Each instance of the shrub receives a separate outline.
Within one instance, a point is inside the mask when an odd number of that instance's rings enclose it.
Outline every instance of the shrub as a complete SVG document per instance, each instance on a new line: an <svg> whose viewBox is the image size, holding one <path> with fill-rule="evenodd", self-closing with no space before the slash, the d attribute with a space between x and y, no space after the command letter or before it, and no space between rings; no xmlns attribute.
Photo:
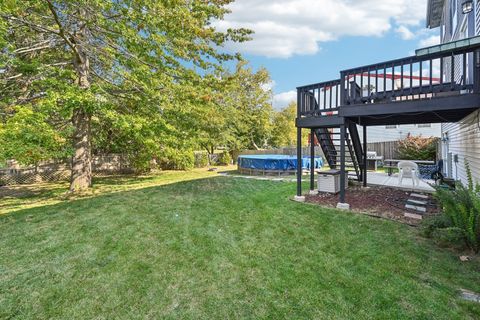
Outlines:
<svg viewBox="0 0 480 320"><path fill-rule="evenodd" d="M436 158L437 146L437 138L433 137L427 138L420 136L411 136L410 134L404 139L399 141L398 151L400 159L409 160L433 160Z"/></svg>
<svg viewBox="0 0 480 320"><path fill-rule="evenodd" d="M197 168L202 168L208 166L209 162L209 158L207 153L205 152L196 152L194 155L195 159L194 162L194 166Z"/></svg>
<svg viewBox="0 0 480 320"><path fill-rule="evenodd" d="M441 228L437 229L432 233L432 237L438 245L447 247L450 246L455 248L460 249L464 248L465 244L465 236L464 232L461 228L455 227L449 227L445 228Z"/></svg>
<svg viewBox="0 0 480 320"><path fill-rule="evenodd" d="M162 158L159 161L161 169L180 170L185 170L190 169L194 167L194 154L192 150L185 149L187 150L168 148Z"/></svg>
<svg viewBox="0 0 480 320"><path fill-rule="evenodd" d="M462 230L465 243L467 246L476 252L478 252L480 248L480 197L477 191L480 190L480 186L478 184L474 185L469 166L466 163L467 174L469 182L467 188L458 182L454 190L443 189L439 187L436 187L436 196L442 208L442 213L448 221L448 227L454 227Z"/></svg>
<svg viewBox="0 0 480 320"><path fill-rule="evenodd" d="M422 220L421 229L421 233L424 237L431 238L433 237L433 233L438 229L451 227L450 226L451 224L449 220L446 216L442 214L443 215L436 215Z"/></svg>
<svg viewBox="0 0 480 320"><path fill-rule="evenodd" d="M225 151L223 152L222 152L218 158L218 164L221 165L227 165L231 164L232 160L232 158L229 152Z"/></svg>

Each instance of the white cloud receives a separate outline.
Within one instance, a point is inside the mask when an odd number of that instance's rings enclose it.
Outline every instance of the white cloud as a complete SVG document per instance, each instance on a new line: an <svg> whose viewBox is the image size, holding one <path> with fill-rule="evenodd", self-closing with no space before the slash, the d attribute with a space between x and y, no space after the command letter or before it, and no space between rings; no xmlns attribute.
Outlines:
<svg viewBox="0 0 480 320"><path fill-rule="evenodd" d="M285 107L290 103L296 101L297 97L297 93L295 89L290 91L284 92L274 95L273 100L273 107L278 110L279 110Z"/></svg>
<svg viewBox="0 0 480 320"><path fill-rule="evenodd" d="M418 45L420 48L425 47L433 46L439 44L440 42L440 36L438 35L434 35L427 38L420 40L419 44Z"/></svg>
<svg viewBox="0 0 480 320"><path fill-rule="evenodd" d="M242 52L270 57L276 57L287 58L293 55L299 55L314 54L319 51L319 43L334 40L344 36L380 36L395 26L401 26L405 29L414 26L418 26L424 17L426 10L426 1L416 0L281 0L269 1L247 0L239 0L229 5L233 13L226 15L225 20L216 22L216 26L221 29L244 27L254 30L253 40L245 43L228 45L231 49L238 50Z"/></svg>
<svg viewBox="0 0 480 320"><path fill-rule="evenodd" d="M410 40L414 38L415 36L415 35L410 29L403 25L401 25L395 30L400 36L403 40Z"/></svg>

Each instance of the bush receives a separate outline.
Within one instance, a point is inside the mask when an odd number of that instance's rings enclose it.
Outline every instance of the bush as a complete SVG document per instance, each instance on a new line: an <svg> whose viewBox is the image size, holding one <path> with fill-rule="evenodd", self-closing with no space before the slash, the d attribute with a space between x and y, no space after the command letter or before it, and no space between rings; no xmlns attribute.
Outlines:
<svg viewBox="0 0 480 320"><path fill-rule="evenodd" d="M398 151L400 159L409 160L432 160L436 159L437 145L438 138L433 137L427 138L420 136L411 136L410 134L404 139L399 141Z"/></svg>
<svg viewBox="0 0 480 320"><path fill-rule="evenodd" d="M190 169L194 167L194 154L192 150L185 150L168 148L162 158L159 161L161 169L180 170L185 170Z"/></svg>
<svg viewBox="0 0 480 320"><path fill-rule="evenodd" d="M448 227L453 227L462 230L465 244L470 248L476 252L478 252L480 248L480 197L478 193L480 187L478 184L474 185L469 166L466 163L467 174L469 182L467 188L460 183L457 183L456 188L453 190L444 189L436 186L436 193L435 195L442 208L442 213L448 222Z"/></svg>
<svg viewBox="0 0 480 320"><path fill-rule="evenodd" d="M229 152L225 151L223 153L222 152L218 158L218 164L221 165L230 165L232 161L232 158Z"/></svg>
<svg viewBox="0 0 480 320"><path fill-rule="evenodd" d="M196 152L194 155L195 159L194 162L194 166L197 168L202 168L208 166L209 162L209 158L207 153L205 152Z"/></svg>
<svg viewBox="0 0 480 320"><path fill-rule="evenodd" d="M458 249L463 249L465 246L465 235L464 230L456 227L448 227L446 228L441 228L437 229L432 233L432 237L437 244L441 246L450 247L454 247Z"/></svg>
<svg viewBox="0 0 480 320"><path fill-rule="evenodd" d="M433 238L433 234L435 230L443 228L447 228L451 226L451 224L449 220L446 216L442 214L443 215L437 215L430 217L427 218L423 220L420 227L421 233L424 237L431 238Z"/></svg>

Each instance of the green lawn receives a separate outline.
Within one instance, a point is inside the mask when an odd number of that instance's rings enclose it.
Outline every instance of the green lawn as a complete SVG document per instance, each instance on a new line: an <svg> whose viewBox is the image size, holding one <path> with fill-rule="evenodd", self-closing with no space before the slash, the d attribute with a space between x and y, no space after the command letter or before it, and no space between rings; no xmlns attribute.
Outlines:
<svg viewBox="0 0 480 320"><path fill-rule="evenodd" d="M416 229L398 223L289 201L295 190L295 183L264 181L218 176L199 170L188 173L166 173L168 179L164 176L142 180L98 180L96 189L85 199L62 199L59 185L51 195L54 201L49 202L38 193L33 196L44 205L20 210L23 201L28 206L34 206L34 200L20 199L0 216L0 319L18 318L23 319L147 319L236 319L241 318L302 319L479 319L480 305L457 299L457 290L463 288L480 292L480 260L462 263L453 252L435 247L427 240L418 237Z"/></svg>

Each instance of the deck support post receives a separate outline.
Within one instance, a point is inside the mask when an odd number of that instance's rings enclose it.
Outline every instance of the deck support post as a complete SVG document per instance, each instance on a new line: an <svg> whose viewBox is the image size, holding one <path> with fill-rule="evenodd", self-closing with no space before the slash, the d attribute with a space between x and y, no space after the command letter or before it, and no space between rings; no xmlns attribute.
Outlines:
<svg viewBox="0 0 480 320"><path fill-rule="evenodd" d="M310 193L314 193L315 187L315 181L314 177L315 171L315 130L311 128L310 139Z"/></svg>
<svg viewBox="0 0 480 320"><path fill-rule="evenodd" d="M345 203L345 191L346 185L345 183L346 179L346 175L345 168L346 170L345 161L345 145L346 131L345 124L340 125L340 162L341 160L340 169L340 203Z"/></svg>
<svg viewBox="0 0 480 320"><path fill-rule="evenodd" d="M304 199L302 195L302 131L301 127L297 127L297 191L296 195L295 200L300 201L304 201Z"/></svg>
<svg viewBox="0 0 480 320"><path fill-rule="evenodd" d="M474 69L473 71L474 89L473 89L475 93L480 93L480 50L476 49L478 50L475 50L473 55L474 57Z"/></svg>
<svg viewBox="0 0 480 320"><path fill-rule="evenodd" d="M364 167L363 174L363 187L367 187L367 153L368 149L367 142L367 126L365 125L363 125L363 169Z"/></svg>

